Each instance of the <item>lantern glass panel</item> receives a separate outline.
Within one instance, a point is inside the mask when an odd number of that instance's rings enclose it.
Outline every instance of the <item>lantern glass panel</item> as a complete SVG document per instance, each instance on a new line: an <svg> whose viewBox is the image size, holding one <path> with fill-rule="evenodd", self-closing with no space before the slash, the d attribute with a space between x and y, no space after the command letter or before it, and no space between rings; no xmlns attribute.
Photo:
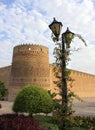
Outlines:
<svg viewBox="0 0 95 130"><path fill-rule="evenodd" d="M54 19L54 20L49 26L52 32L55 36L57 38L58 38L61 32L62 27L62 23L57 21Z"/></svg>

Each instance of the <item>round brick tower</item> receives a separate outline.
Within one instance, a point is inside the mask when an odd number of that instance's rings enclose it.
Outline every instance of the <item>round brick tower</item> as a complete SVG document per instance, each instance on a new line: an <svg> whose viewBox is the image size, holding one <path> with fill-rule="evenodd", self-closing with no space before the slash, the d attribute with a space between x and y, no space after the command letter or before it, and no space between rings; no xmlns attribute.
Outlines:
<svg viewBox="0 0 95 130"><path fill-rule="evenodd" d="M26 85L33 84L41 86L47 89L50 87L50 78L49 61L48 48L44 46L40 45L27 44L23 45L19 45L14 47L13 53L13 57L11 71L11 77L10 84L13 88L17 87L21 88L25 86Z"/></svg>

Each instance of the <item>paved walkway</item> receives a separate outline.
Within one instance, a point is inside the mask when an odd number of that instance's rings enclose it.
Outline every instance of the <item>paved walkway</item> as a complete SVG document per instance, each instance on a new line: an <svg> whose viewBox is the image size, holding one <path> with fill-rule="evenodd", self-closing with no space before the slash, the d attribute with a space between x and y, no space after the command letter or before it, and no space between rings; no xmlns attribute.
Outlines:
<svg viewBox="0 0 95 130"><path fill-rule="evenodd" d="M73 109L76 111L75 114L76 115L89 116L95 116L95 97L93 98L85 98L84 97L83 102L75 101Z"/></svg>
<svg viewBox="0 0 95 130"><path fill-rule="evenodd" d="M74 107L73 108L76 112L75 111L75 115L90 116L95 116L95 98L85 98L83 102L75 101L74 103ZM11 113L12 113L12 108L13 102L1 101L0 102L1 106L2 104L2 108L0 110L0 114Z"/></svg>
<svg viewBox="0 0 95 130"><path fill-rule="evenodd" d="M0 101L0 103L2 107L1 109L0 107L0 115L3 114L8 113L12 113L12 108L13 102L4 101Z"/></svg>

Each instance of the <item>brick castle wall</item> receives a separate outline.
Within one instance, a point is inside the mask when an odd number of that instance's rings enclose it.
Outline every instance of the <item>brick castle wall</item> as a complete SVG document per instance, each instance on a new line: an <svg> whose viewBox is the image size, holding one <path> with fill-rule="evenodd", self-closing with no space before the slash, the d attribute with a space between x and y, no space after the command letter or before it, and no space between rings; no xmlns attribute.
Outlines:
<svg viewBox="0 0 95 130"><path fill-rule="evenodd" d="M0 68L0 81L3 81L8 89L9 89L9 95L8 100L13 100L18 92L25 86L29 84L33 84L38 85L48 90L48 89L58 93L59 90L58 89L54 83L55 80L57 80L54 75L53 68L53 66L49 64L49 61L48 48L44 46L38 45L33 45L27 44L29 45L19 45L15 47L14 46L13 54L12 65L7 67ZM95 75L93 75L77 71L73 70L71 70L71 76L75 81L73 82L73 86L72 90L81 97L95 97Z"/></svg>
<svg viewBox="0 0 95 130"><path fill-rule="evenodd" d="M72 86L71 90L80 97L84 97L82 98L87 97L95 97L95 75L90 74L74 70L71 70L70 78L71 77L73 79ZM51 87L52 91L58 93L58 86L57 88L56 84L54 84L54 81L58 80L55 78L53 68L54 68L51 64L50 66L50 76L51 82L50 80L51 84ZM68 84L68 89L70 86L70 81Z"/></svg>
<svg viewBox="0 0 95 130"><path fill-rule="evenodd" d="M5 86L8 88L9 88L10 76L11 70L11 66L8 66L0 68L0 81L4 82Z"/></svg>

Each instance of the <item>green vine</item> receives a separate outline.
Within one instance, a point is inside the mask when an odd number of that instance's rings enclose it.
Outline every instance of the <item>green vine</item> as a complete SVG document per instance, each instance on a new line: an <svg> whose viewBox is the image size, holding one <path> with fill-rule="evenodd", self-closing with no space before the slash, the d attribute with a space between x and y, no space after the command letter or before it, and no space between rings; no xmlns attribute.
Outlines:
<svg viewBox="0 0 95 130"><path fill-rule="evenodd" d="M62 104L60 101L58 106L57 104L58 108L57 106L56 109L54 111L58 117L59 127L60 130L61 130L63 124L61 123L64 122L64 126L67 127L68 127L68 124L72 123L72 122L69 117L76 111L72 110L73 102L73 101L75 98L81 101L82 101L79 96L78 96L70 89L74 86L72 85L74 81L70 76L71 72L72 71L66 68L64 72L64 75L67 82L69 83L69 87L67 89L67 103ZM52 40L56 43L55 46L54 51L53 55L54 53L55 63L53 64L54 66L54 72L55 76L57 79L57 81L54 81L54 82L60 90L59 89L60 93L59 93L62 98L62 87L63 85L61 71L62 73L62 56L63 54L64 56L64 60L66 61L66 65L68 64L70 60L69 56L71 55L71 50L67 48L70 48L70 46L72 39L77 36L80 40L81 39L85 46L87 46L87 45L84 39L78 34L74 34L74 36L71 40L70 38L70 42L69 40L66 40L70 43L68 44L69 46L66 46L66 48L64 54L62 52L62 43L58 42L55 36L53 34L52 36Z"/></svg>
<svg viewBox="0 0 95 130"><path fill-rule="evenodd" d="M81 35L77 34L75 34L75 37L77 37L83 42L86 47L87 45L87 43L86 42Z"/></svg>

